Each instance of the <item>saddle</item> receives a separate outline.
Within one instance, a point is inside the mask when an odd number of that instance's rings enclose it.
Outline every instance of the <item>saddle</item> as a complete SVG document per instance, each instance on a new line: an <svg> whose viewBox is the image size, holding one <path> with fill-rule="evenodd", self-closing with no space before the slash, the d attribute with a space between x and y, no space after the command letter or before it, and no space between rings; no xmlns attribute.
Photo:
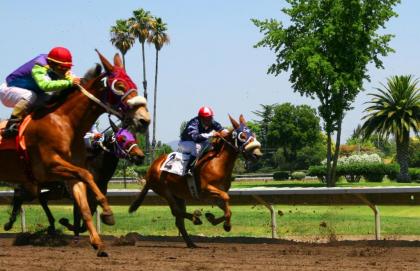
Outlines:
<svg viewBox="0 0 420 271"><path fill-rule="evenodd" d="M20 125L18 129L19 129L18 135L14 137L8 138L2 138L0 134L0 150L11 150L16 151L19 155L20 160L22 161L24 170L29 180L35 181L31 168L30 163L29 157L26 146L25 139L23 134L27 126L32 119L31 115L27 115ZM0 129L2 129L6 126L7 120L5 120L0 122Z"/></svg>

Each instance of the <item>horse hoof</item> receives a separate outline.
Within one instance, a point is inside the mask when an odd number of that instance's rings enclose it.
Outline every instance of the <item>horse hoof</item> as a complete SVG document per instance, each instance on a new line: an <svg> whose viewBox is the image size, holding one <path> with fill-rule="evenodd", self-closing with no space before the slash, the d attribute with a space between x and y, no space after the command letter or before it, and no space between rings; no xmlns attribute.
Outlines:
<svg viewBox="0 0 420 271"><path fill-rule="evenodd" d="M198 248L198 246L193 243L188 243L187 246L189 248L193 248L191 249L195 248Z"/></svg>
<svg viewBox="0 0 420 271"><path fill-rule="evenodd" d="M195 216L193 218L193 224L196 225L202 225L203 224L200 218Z"/></svg>
<svg viewBox="0 0 420 271"><path fill-rule="evenodd" d="M226 232L230 232L231 230L231 225L227 224L224 224L223 227Z"/></svg>
<svg viewBox="0 0 420 271"><path fill-rule="evenodd" d="M193 213L194 216L198 217L202 216L202 215L201 211L197 209L197 211L196 209Z"/></svg>
<svg viewBox="0 0 420 271"><path fill-rule="evenodd" d="M205 215L207 220L214 225L215 216L211 213L207 212Z"/></svg>
<svg viewBox="0 0 420 271"><path fill-rule="evenodd" d="M8 223L4 224L4 230L7 231L8 231L12 228L13 224L11 223Z"/></svg>
<svg viewBox="0 0 420 271"><path fill-rule="evenodd" d="M97 255L97 257L108 257L108 253L102 250L98 250Z"/></svg>
<svg viewBox="0 0 420 271"><path fill-rule="evenodd" d="M56 229L54 228L56 227L50 226L47 228L47 231L48 235L56 235L57 233Z"/></svg>
<svg viewBox="0 0 420 271"><path fill-rule="evenodd" d="M68 219L66 218L61 218L59 221L60 224L67 227L69 224L70 224Z"/></svg>
<svg viewBox="0 0 420 271"><path fill-rule="evenodd" d="M101 213L100 216L102 222L107 225L113 225L115 224L115 220L112 212L111 211L108 213L104 213L106 212Z"/></svg>

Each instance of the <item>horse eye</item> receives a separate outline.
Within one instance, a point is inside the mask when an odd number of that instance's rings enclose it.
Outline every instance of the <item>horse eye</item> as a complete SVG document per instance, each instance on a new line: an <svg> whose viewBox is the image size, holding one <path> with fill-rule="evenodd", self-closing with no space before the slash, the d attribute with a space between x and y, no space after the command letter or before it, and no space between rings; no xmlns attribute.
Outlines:
<svg viewBox="0 0 420 271"><path fill-rule="evenodd" d="M124 83L119 81L119 82L116 83L115 86L116 89L122 91L126 90L125 89Z"/></svg>
<svg viewBox="0 0 420 271"><path fill-rule="evenodd" d="M241 139L246 140L247 136L245 133L241 133L240 135Z"/></svg>

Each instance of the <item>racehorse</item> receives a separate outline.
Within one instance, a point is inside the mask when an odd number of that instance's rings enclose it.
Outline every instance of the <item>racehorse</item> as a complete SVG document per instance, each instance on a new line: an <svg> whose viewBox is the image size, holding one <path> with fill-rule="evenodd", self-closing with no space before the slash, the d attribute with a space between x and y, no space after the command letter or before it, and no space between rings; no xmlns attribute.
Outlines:
<svg viewBox="0 0 420 271"><path fill-rule="evenodd" d="M261 145L246 124L244 117L241 115L239 119L239 123L229 115L233 128L226 136L220 138L214 143L213 148L199 159L193 171L196 181L199 185L198 200L214 202L220 208L224 211L224 215L218 218L210 213L206 213L206 217L214 226L224 221L224 227L225 231L231 231L231 214L228 191L231 185L231 176L235 161L241 153L246 160L253 160L259 158L262 154L260 149ZM150 188L156 193L165 198L168 203L172 213L176 220L176 225L184 240L187 246L191 248L196 247L190 238L185 228L184 219L189 219L196 225L202 224L198 213L191 214L186 212L186 200L194 199L188 187L187 180L188 176L181 176L160 170L168 155L164 154L155 160L150 167L145 177L146 183L138 196L128 209L130 213L135 211L142 203Z"/></svg>
<svg viewBox="0 0 420 271"><path fill-rule="evenodd" d="M120 159L126 159L135 164L141 164L145 157L143 151L138 147L135 135L128 131L127 129L119 128L110 120L110 124L113 132L109 134L105 134L103 142L98 141L95 148L88 148L88 155L87 164L88 168L93 175L94 179L102 193L106 195L108 186L108 183L114 174L117 166ZM40 192L39 201L49 221L48 233L53 235L56 231L55 224L55 220L48 206L48 200L58 200L64 197L71 198L63 183L52 183L47 187L42 187L50 190ZM3 227L6 232L12 228L18 214L25 199L25 190L21 188L15 188L12 204L13 208L9 220ZM72 231L76 237L82 232L86 231L85 223L82 227L80 224L81 220L79 208L74 204L73 209L74 224L72 226L66 218L60 219L60 223ZM90 210L92 214L96 212L97 203L92 193L88 189L88 199Z"/></svg>
<svg viewBox="0 0 420 271"><path fill-rule="evenodd" d="M78 206L89 232L91 245L97 250L97 256L107 256L104 244L94 226L86 194L87 185L103 209L101 216L102 222L111 226L115 223L112 211L106 198L96 184L92 175L86 167L86 150L83 137L89 130L99 116L107 111L121 118L124 124L139 132L145 132L150 122L150 116L145 99L137 95L137 88L125 71L120 56L116 53L113 66L101 53L97 52L106 72L102 73L99 65L81 84L64 91L55 101L55 105L34 112L26 118L19 133L21 148L27 151L5 150L0 150L0 179L10 183L20 184L33 197L37 197L41 187L50 182L59 181L64 181Z"/></svg>

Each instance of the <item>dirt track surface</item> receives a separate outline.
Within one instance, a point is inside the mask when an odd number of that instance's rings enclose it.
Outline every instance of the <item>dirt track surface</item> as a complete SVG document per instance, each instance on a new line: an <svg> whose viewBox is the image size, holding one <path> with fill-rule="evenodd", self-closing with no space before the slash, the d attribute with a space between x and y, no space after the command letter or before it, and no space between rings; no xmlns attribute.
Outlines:
<svg viewBox="0 0 420 271"><path fill-rule="evenodd" d="M109 258L98 258L85 237L76 244L67 237L69 244L55 247L49 247L28 245L20 246L12 245L16 239L16 235L0 235L0 270L104 270L219 270L233 270L237 271L252 270L336 270L420 270L420 241L343 241L324 244L319 244L256 238L193 238L201 248L193 249L188 249L179 238L149 237L132 236L124 239L110 237L104 238L108 248Z"/></svg>

